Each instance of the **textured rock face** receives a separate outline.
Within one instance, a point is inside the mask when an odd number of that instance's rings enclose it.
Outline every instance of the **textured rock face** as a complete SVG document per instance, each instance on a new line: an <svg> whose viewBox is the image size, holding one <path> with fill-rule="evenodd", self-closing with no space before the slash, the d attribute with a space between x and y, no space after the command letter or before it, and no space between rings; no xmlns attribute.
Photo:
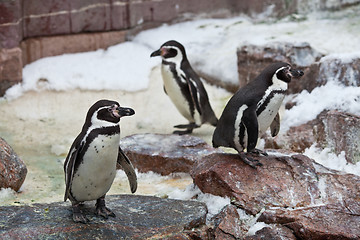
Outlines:
<svg viewBox="0 0 360 240"><path fill-rule="evenodd" d="M283 42L277 42L271 43L262 46L254 45L246 45L239 48L237 52L238 60L238 68L240 87L245 85L252 80L265 68L273 62L280 61L291 63L293 67L301 69L306 73L300 80L294 79L290 82L288 92L293 93L299 92L305 89L311 91L315 86L312 78L307 77L311 65L320 59L323 55L315 50L307 43L294 44Z"/></svg>
<svg viewBox="0 0 360 240"><path fill-rule="evenodd" d="M269 227L265 227L257 231L255 235L251 236L245 237L245 240L296 240L296 238L293 233L289 228L282 226L278 224L271 224L273 225L269 225Z"/></svg>
<svg viewBox="0 0 360 240"><path fill-rule="evenodd" d="M34 204L33 206L9 207L0 207L1 214L0 217L0 238L3 239L170 239L189 239L191 235L195 239L208 239L202 237L207 236L207 230L205 223L207 209L204 204L194 201L184 201L167 199L163 199L147 196L124 195L120 196L107 196L107 206L115 212L118 217L105 220L94 215L94 204L87 203L83 208L91 222L88 224L77 224L72 221L71 203Z"/></svg>
<svg viewBox="0 0 360 240"><path fill-rule="evenodd" d="M167 175L176 172L184 172L189 173L194 163L201 158L210 154L220 152L220 150L215 149L208 145L205 141L200 138L189 135L185 135L181 136L177 135L155 134L138 134L126 137L121 140L120 145L123 150L131 160L135 168L136 168L141 172L145 172L152 171L163 175Z"/></svg>
<svg viewBox="0 0 360 240"><path fill-rule="evenodd" d="M27 169L24 163L16 154L13 150L6 142L4 139L0 138L0 188L11 188L16 191L18 191L23 183L26 177Z"/></svg>
<svg viewBox="0 0 360 240"><path fill-rule="evenodd" d="M315 143L320 147L323 148L327 147L333 150L337 155L344 151L347 161L354 164L360 161L360 117L352 114L332 110L330 111L324 111L317 116L317 118L299 126L292 127L284 134L278 135L275 139L268 136L264 136L265 142L265 147L268 148L285 149L300 153Z"/></svg>
<svg viewBox="0 0 360 240"><path fill-rule="evenodd" d="M360 230L359 226L360 218L360 205L358 200L351 200L327 205L310 207L301 209L279 209L267 210L260 216L259 221L263 221L267 223L281 223L293 231L297 239L312 239L316 240L327 239L359 239L360 235Z"/></svg>
<svg viewBox="0 0 360 240"><path fill-rule="evenodd" d="M263 166L253 169L242 161L238 155L230 154L214 154L203 158L201 161L196 162L191 173L195 183L203 192L221 196L228 196L234 198L237 206L243 209L247 212L253 215L257 214L262 208L277 207L283 208L292 207L304 207L316 204L334 203L346 199L358 199L360 196L360 177L350 174L344 174L330 170L314 162L314 161L303 155L281 156L274 155L266 157L255 157L260 160Z"/></svg>

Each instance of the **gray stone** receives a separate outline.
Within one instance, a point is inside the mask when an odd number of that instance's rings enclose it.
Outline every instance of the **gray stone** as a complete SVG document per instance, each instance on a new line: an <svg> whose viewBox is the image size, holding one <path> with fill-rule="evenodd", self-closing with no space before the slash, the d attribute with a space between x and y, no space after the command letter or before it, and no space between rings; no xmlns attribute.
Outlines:
<svg viewBox="0 0 360 240"><path fill-rule="evenodd" d="M106 196L108 207L114 211L117 216L106 220L100 217L94 216L94 204L86 203L83 209L87 216L91 222L87 224L73 223L71 205L69 202L63 203L64 202L45 204L34 204L31 206L0 206L0 239L7 239L168 239L174 236L183 237L178 239L188 239L187 236L202 234L206 236L207 229L205 225L207 210L206 206L202 203L194 201L186 201L167 199L163 199L149 196L127 195ZM205 230L205 234L200 232Z"/></svg>

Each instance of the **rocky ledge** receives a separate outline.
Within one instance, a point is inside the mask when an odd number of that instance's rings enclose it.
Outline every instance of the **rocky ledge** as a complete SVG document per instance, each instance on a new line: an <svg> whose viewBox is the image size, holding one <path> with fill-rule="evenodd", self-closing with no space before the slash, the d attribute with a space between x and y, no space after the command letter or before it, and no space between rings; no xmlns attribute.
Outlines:
<svg viewBox="0 0 360 240"><path fill-rule="evenodd" d="M32 206L5 206L0 207L0 239L150 239L162 239L166 238L179 239L187 239L191 236L196 236L200 239L205 239L201 234L206 234L205 223L207 211L206 205L202 203L194 201L184 201L158 198L149 196L127 195L115 195L113 196L107 196L107 206L115 212L117 216L116 218L110 218L106 220L100 217L94 216L94 203L84 204L84 211L91 222L88 224L74 223L72 220L71 204L69 202L63 203L63 202L47 204L35 204Z"/></svg>

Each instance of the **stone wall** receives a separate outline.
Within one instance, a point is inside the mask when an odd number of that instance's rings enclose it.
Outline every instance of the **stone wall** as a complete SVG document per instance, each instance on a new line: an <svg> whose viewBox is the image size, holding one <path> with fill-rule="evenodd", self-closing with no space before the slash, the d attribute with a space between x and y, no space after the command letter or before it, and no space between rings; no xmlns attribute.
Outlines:
<svg viewBox="0 0 360 240"><path fill-rule="evenodd" d="M40 58L62 54L89 51L107 47L124 41L130 36L144 29L158 26L163 23L172 23L189 19L200 14L204 14L214 17L228 17L235 14L244 13L252 16L262 12L266 12L275 17L280 17L296 11L297 0L286 1L282 0L199 0L194 1L190 0L0 0L0 96L3 96L7 88L22 81L22 67L27 64Z"/></svg>

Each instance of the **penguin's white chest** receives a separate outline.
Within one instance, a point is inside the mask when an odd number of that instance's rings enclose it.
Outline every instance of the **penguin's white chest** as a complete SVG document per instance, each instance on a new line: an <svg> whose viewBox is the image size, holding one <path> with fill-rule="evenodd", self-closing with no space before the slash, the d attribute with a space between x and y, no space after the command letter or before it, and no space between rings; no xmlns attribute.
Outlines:
<svg viewBox="0 0 360 240"><path fill-rule="evenodd" d="M191 114L189 104L184 96L181 91L180 87L174 78L169 65L166 65L162 64L161 71L165 89L167 94L180 113L188 120L191 122L194 122L194 119Z"/></svg>
<svg viewBox="0 0 360 240"><path fill-rule="evenodd" d="M278 112L284 98L284 94L275 94L270 100L268 104L264 110L258 115L259 133L264 134L268 128L269 128L277 113Z"/></svg>
<svg viewBox="0 0 360 240"><path fill-rule="evenodd" d="M108 192L112 184L116 174L116 165L119 148L120 134L116 134L114 135L100 135L91 142L83 158L82 162L79 166L73 177L71 189L72 194L77 201L83 201L94 200L99 198Z"/></svg>

